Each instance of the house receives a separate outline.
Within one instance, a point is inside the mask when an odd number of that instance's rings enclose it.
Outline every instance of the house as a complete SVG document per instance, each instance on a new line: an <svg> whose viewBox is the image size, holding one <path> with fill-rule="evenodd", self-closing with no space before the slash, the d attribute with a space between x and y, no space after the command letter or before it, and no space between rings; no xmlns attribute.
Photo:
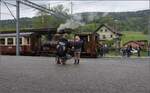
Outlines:
<svg viewBox="0 0 150 93"><path fill-rule="evenodd" d="M111 40L115 39L120 38L121 35L122 37L122 34L116 30L106 24L103 24L101 25L96 29L94 33L100 34L99 35L99 39L102 40Z"/></svg>

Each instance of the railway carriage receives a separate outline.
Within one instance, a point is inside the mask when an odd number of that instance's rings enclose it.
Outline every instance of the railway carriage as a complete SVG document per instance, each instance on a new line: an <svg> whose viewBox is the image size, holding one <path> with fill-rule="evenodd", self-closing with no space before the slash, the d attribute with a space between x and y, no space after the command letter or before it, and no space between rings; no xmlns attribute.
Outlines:
<svg viewBox="0 0 150 93"><path fill-rule="evenodd" d="M66 33L70 33L71 30L69 29L64 30L59 33L58 33L56 28L47 28L41 29L41 28L39 29L27 29L21 30L20 35L20 54L25 55L43 55L45 56L50 55L54 55L56 52L56 47L58 39L60 38L62 34ZM92 57L97 57L98 55L98 45L99 47L98 40L98 34L94 33L88 33L84 34L78 33L80 34L74 34L77 35L83 40L83 45L82 49L81 56ZM0 33L0 53L3 54L12 54L12 55L16 54L16 32L14 31L4 31ZM73 40L72 40L68 42L70 42L70 47L73 46Z"/></svg>
<svg viewBox="0 0 150 93"><path fill-rule="evenodd" d="M3 54L15 54L16 50L16 33L2 33L4 34L0 34L0 52ZM28 33L20 33L20 43L19 41L20 45L20 53L23 54L30 53L31 51L31 38L29 37L33 34L30 32L26 32Z"/></svg>
<svg viewBox="0 0 150 93"><path fill-rule="evenodd" d="M25 55L40 55L40 54L42 51L42 45L44 45L44 43L51 40L53 35L56 33L57 29L55 28L45 28L43 29L25 29L21 30L20 35L20 54ZM16 34L15 29L13 32L13 30L11 31L1 31L0 36L0 53L3 54L12 54L12 55L16 54ZM48 48L51 49L46 52L50 52L55 49L51 47L52 48ZM46 38L47 41L43 40Z"/></svg>

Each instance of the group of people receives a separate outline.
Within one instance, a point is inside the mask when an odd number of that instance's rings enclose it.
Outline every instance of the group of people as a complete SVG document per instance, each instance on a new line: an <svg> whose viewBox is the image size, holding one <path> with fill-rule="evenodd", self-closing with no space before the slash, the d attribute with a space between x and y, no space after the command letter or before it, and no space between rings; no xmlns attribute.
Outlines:
<svg viewBox="0 0 150 93"><path fill-rule="evenodd" d="M141 47L139 47L133 48L130 44L129 46L121 48L120 51L122 55L122 56L126 56L129 57L133 54L137 54L138 57L142 56L141 55ZM98 50L100 57L104 57L109 51L109 46L108 48L107 44L103 44L99 46L99 50ZM118 50L119 52L119 49ZM116 52L117 52L117 51L116 50Z"/></svg>
<svg viewBox="0 0 150 93"><path fill-rule="evenodd" d="M74 56L74 64L79 64L80 62L80 55L82 50L83 42L80 38L79 36L75 36L73 43L74 44L70 46L70 44L66 37L67 37L67 34L64 34L58 41L58 43L56 49L57 53L56 51L56 57L57 61L56 59L57 64L64 64L62 65L66 64L66 61ZM133 53L137 53L137 56L140 57L141 55L141 49L140 47L134 48L132 46L129 46L121 48L122 57L123 56L125 56L130 57ZM100 46L98 52L99 50L99 53L101 57L105 56L106 53L108 53L109 49L107 45L105 44L104 44ZM71 52L72 55L68 54Z"/></svg>
<svg viewBox="0 0 150 93"><path fill-rule="evenodd" d="M141 48L140 47L136 47L135 49L131 47L133 46L130 45L121 49L122 55L122 56L126 56L129 57L133 54L131 53L137 53L137 56L140 57L141 55Z"/></svg>
<svg viewBox="0 0 150 93"><path fill-rule="evenodd" d="M71 58L70 51L72 51L74 56L74 64L79 64L80 62L80 55L82 47L83 42L80 38L79 36L75 36L73 43L73 46L70 47L70 44L66 37L67 37L67 34L65 34L59 39L56 49L57 53L56 54L57 57L56 58L57 64L61 64L65 65L67 60Z"/></svg>
<svg viewBox="0 0 150 93"><path fill-rule="evenodd" d="M99 51L100 57L101 57L105 56L107 52L108 53L109 52L109 48L108 48L107 44L103 44L105 45L100 45L99 48L98 53Z"/></svg>

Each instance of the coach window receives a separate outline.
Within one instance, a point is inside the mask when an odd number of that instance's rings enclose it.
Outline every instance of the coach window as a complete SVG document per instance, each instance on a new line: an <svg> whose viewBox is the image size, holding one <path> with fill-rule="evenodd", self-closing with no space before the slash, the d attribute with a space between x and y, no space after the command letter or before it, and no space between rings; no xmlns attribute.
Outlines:
<svg viewBox="0 0 150 93"><path fill-rule="evenodd" d="M20 45L22 45L22 38L20 38L19 43L20 41Z"/></svg>
<svg viewBox="0 0 150 93"><path fill-rule="evenodd" d="M0 38L0 45L4 45L5 43L5 38Z"/></svg>
<svg viewBox="0 0 150 93"><path fill-rule="evenodd" d="M27 40L27 44L30 44L30 38L28 36Z"/></svg>
<svg viewBox="0 0 150 93"><path fill-rule="evenodd" d="M7 41L8 45L13 45L13 38L8 38Z"/></svg>
<svg viewBox="0 0 150 93"><path fill-rule="evenodd" d="M22 45L22 38L19 39L20 45ZM16 41L17 43L17 39L16 37Z"/></svg>

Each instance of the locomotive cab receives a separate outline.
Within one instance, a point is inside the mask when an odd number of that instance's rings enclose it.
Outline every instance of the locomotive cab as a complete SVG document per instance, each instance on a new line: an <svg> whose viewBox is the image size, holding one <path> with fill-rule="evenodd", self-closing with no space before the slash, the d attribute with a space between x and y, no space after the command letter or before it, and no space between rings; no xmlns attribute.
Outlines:
<svg viewBox="0 0 150 93"><path fill-rule="evenodd" d="M98 37L97 34L77 34L74 36L78 35L83 42L82 51L81 50L81 55L87 57L97 57L98 55L98 51L97 51L99 46L98 41L99 41L97 37Z"/></svg>

